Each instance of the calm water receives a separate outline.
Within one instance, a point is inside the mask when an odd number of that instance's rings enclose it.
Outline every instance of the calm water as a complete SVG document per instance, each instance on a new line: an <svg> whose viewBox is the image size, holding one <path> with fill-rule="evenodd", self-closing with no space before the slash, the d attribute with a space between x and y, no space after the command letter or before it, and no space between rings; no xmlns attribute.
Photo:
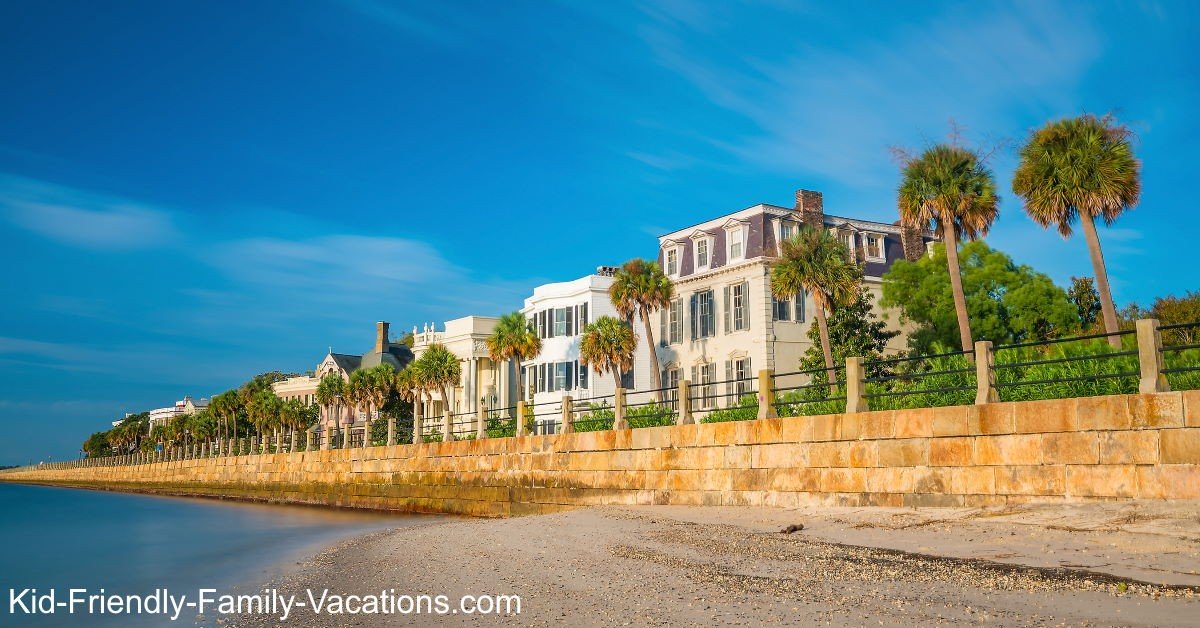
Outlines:
<svg viewBox="0 0 1200 628"><path fill-rule="evenodd" d="M69 588L105 589L109 593L148 594L162 587L194 595L199 588L217 588L223 593L253 592L283 569L341 539L371 531L429 522L432 518L294 506L263 505L6 484L0 482L0 537L4 542L0 557L0 626L114 625L161 625L169 623L160 617L138 622L127 616L106 619L79 615L32 616L9 613L9 589L58 589L61 601ZM173 625L193 625L194 615Z"/></svg>

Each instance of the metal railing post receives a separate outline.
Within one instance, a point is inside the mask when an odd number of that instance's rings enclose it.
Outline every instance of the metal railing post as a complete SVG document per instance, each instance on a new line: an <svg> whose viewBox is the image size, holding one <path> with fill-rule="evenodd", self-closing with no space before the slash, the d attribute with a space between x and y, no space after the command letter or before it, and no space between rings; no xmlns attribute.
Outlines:
<svg viewBox="0 0 1200 628"><path fill-rule="evenodd" d="M976 341L974 345L975 366L977 385L975 405L982 405L1000 402L996 380L995 357L991 341Z"/></svg>
<svg viewBox="0 0 1200 628"><path fill-rule="evenodd" d="M695 423L692 411L690 392L690 383L687 379L678 381L677 398L677 407L678 411L677 420L677 424L684 425Z"/></svg>
<svg viewBox="0 0 1200 628"><path fill-rule="evenodd" d="M775 405L776 399L774 388L774 373L772 369L763 369L758 372L758 400L759 404L758 413L758 419L776 418L778 416Z"/></svg>
<svg viewBox="0 0 1200 628"><path fill-rule="evenodd" d="M560 433L566 434L574 432L574 418L573 401L571 396L564 396L561 401L561 409L562 415L561 420L562 424Z"/></svg>
<svg viewBox="0 0 1200 628"><path fill-rule="evenodd" d="M617 387L614 392L614 419L613 430L619 430L630 429L625 416L626 404L626 390L622 387Z"/></svg>
<svg viewBox="0 0 1200 628"><path fill-rule="evenodd" d="M1159 328L1160 324L1157 319L1138 319L1135 324L1140 375L1139 386L1139 393L1169 392L1170 388L1163 371L1163 357L1161 335Z"/></svg>
<svg viewBox="0 0 1200 628"><path fill-rule="evenodd" d="M868 411L868 403L864 396L865 374L861 357L854 356L846 358L846 413L856 413Z"/></svg>

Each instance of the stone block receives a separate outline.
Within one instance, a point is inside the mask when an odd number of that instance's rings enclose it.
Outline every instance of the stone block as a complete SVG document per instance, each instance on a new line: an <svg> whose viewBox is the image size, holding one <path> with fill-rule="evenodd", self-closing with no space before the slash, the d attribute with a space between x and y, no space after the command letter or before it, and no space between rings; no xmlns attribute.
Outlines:
<svg viewBox="0 0 1200 628"><path fill-rule="evenodd" d="M929 466L963 466L970 465L973 457L973 439L969 437L949 437L945 438L934 438L929 440Z"/></svg>
<svg viewBox="0 0 1200 628"><path fill-rule="evenodd" d="M894 413L894 438L907 438L930 437L934 435L933 422L934 412L930 407L925 409L917 409L899 410ZM965 413L964 416L964 426L965 424Z"/></svg>
<svg viewBox="0 0 1200 628"><path fill-rule="evenodd" d="M904 440L884 440L878 442L878 465L888 467L908 467L928 464L929 450L929 439L906 439Z"/></svg>
<svg viewBox="0 0 1200 628"><path fill-rule="evenodd" d="M968 425L968 406L950 406L931 409L931 424L933 436L964 436L969 434Z"/></svg>
<svg viewBox="0 0 1200 628"><path fill-rule="evenodd" d="M981 467L967 466L951 469L951 489L954 493L966 495L994 495L996 491L996 467Z"/></svg>
<svg viewBox="0 0 1200 628"><path fill-rule="evenodd" d="M1042 440L1040 435L1001 435L999 436L980 436L975 439L974 456L974 463L980 465L1021 465L1040 464L1042 460Z"/></svg>
<svg viewBox="0 0 1200 628"><path fill-rule="evenodd" d="M831 441L840 439L842 415L820 415L811 417L812 423L813 439L816 441Z"/></svg>
<svg viewBox="0 0 1200 628"><path fill-rule="evenodd" d="M1076 431L1080 428L1076 404L1073 399L1054 399L1048 400L1031 401L1014 404L1014 431L1018 433L1039 433Z"/></svg>
<svg viewBox="0 0 1200 628"><path fill-rule="evenodd" d="M847 467L849 463L849 442L820 442L811 444L808 451L809 467Z"/></svg>
<svg viewBox="0 0 1200 628"><path fill-rule="evenodd" d="M1200 464L1200 429L1190 428L1164 430L1160 432L1160 455L1162 464Z"/></svg>
<svg viewBox="0 0 1200 628"><path fill-rule="evenodd" d="M818 469L805 468L775 469L770 477L769 489L773 491L815 492L820 490L821 473Z"/></svg>
<svg viewBox="0 0 1200 628"><path fill-rule="evenodd" d="M889 439L895 437L895 418L897 413L893 411L875 411L856 415L860 420L860 429L858 437L864 439Z"/></svg>
<svg viewBox="0 0 1200 628"><path fill-rule="evenodd" d="M907 493L912 491L914 482L913 469L909 468L892 468L883 467L866 469L867 490L873 493Z"/></svg>
<svg viewBox="0 0 1200 628"><path fill-rule="evenodd" d="M1066 495L1074 497L1112 497L1131 498L1137 496L1138 490L1136 468L1132 465L1089 465L1085 466L1068 466L1066 470L1067 490Z"/></svg>
<svg viewBox="0 0 1200 628"><path fill-rule="evenodd" d="M878 443L873 441L855 441L849 443L849 466L854 467L871 467L878 466Z"/></svg>
<svg viewBox="0 0 1200 628"><path fill-rule="evenodd" d="M1062 433L1050 433L1042 435L1043 451L1043 462L1049 464L1097 464L1099 460L1099 437L1097 432L1066 432Z"/></svg>
<svg viewBox="0 0 1200 628"><path fill-rule="evenodd" d="M757 433L756 442L763 444L782 442L782 426L783 420L778 418L768 419L757 420Z"/></svg>
<svg viewBox="0 0 1200 628"><path fill-rule="evenodd" d="M1132 428L1159 428L1182 427L1184 423L1182 394L1176 392L1132 395L1128 397L1131 424Z"/></svg>
<svg viewBox="0 0 1200 628"><path fill-rule="evenodd" d="M1100 452L1099 464L1152 464L1159 462L1159 447L1160 435L1153 431L1107 431L1098 433Z"/></svg>
<svg viewBox="0 0 1200 628"><path fill-rule="evenodd" d="M1003 466L995 467L995 486L997 494L1024 495L1063 495L1066 488L1066 467L1059 465L1036 465L1032 466Z"/></svg>
<svg viewBox="0 0 1200 628"><path fill-rule="evenodd" d="M724 467L733 469L742 468L750 468L752 464L752 448L740 445L729 445L722 448L716 448L723 452Z"/></svg>
<svg viewBox="0 0 1200 628"><path fill-rule="evenodd" d="M751 446L752 457L751 466L757 468L785 468L802 466L797 458L802 449L793 444L785 443L777 443L773 444L755 445Z"/></svg>
<svg viewBox="0 0 1200 628"><path fill-rule="evenodd" d="M863 415L858 412L853 414L847 414L840 417L839 428L834 437L840 440L855 440L862 437L862 429Z"/></svg>
<svg viewBox="0 0 1200 628"><path fill-rule="evenodd" d="M965 500L962 495L942 494L921 494L916 493L904 495L902 502L904 507L909 508L959 508L965 506Z"/></svg>
<svg viewBox="0 0 1200 628"><path fill-rule="evenodd" d="M813 440L813 422L810 417L799 417L795 418L781 419L781 426L780 437L781 441L794 443L803 442L808 442Z"/></svg>
<svg viewBox="0 0 1200 628"><path fill-rule="evenodd" d="M866 471L862 469L843 469L821 469L820 474L820 482L821 490L827 492L860 493L866 490Z"/></svg>
<svg viewBox="0 0 1200 628"><path fill-rule="evenodd" d="M952 480L951 470L946 468L916 467L913 471L913 492L924 494L942 494L951 492Z"/></svg>
<svg viewBox="0 0 1200 628"><path fill-rule="evenodd" d="M765 469L738 469L731 472L732 491L748 491L765 490L769 485L769 471Z"/></svg>
<svg viewBox="0 0 1200 628"><path fill-rule="evenodd" d="M966 406L968 434L977 435L1011 434L1014 430L1015 403L997 403L978 406Z"/></svg>
<svg viewBox="0 0 1200 628"><path fill-rule="evenodd" d="M1191 390L1181 392L1183 402L1184 420L1185 425L1189 427L1200 427L1200 390Z"/></svg>
<svg viewBox="0 0 1200 628"><path fill-rule="evenodd" d="M1138 497L1142 499L1200 499L1200 465L1190 464L1175 465L1137 466L1136 470L1138 486Z"/></svg>
<svg viewBox="0 0 1200 628"><path fill-rule="evenodd" d="M1114 396L1084 397L1075 400L1077 416L1081 424L1085 429L1106 430L1124 430L1130 428L1129 404L1125 395L1116 395Z"/></svg>

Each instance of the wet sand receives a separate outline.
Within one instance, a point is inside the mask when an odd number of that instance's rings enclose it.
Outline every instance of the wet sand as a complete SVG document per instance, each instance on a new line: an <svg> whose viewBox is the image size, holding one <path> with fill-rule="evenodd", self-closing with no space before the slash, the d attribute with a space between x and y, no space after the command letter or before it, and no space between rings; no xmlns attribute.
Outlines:
<svg viewBox="0 0 1200 628"><path fill-rule="evenodd" d="M844 625L952 625L1200 626L1200 508L1196 505L1096 504L989 510L949 509L791 509L651 507L582 509L560 514L499 520L457 520L372 534L334 547L299 565L293 573L272 584L287 594L326 588L342 594L369 594L392 588L399 594L447 594L456 603L461 595L504 594L521 596L521 614L505 616L296 615L287 625L324 626L442 625L760 625L766 623ZM240 625L281 625L260 616L228 622ZM805 529L787 535L779 531L794 523Z"/></svg>

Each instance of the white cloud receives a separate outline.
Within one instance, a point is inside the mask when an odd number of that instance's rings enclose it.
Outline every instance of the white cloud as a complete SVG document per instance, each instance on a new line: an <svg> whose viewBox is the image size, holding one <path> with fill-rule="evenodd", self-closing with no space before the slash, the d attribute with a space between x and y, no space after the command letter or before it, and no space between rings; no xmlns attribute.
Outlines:
<svg viewBox="0 0 1200 628"><path fill-rule="evenodd" d="M92 249L121 250L167 246L179 235L168 212L131 201L19 177L0 175L0 210L9 222L19 227L66 245Z"/></svg>

